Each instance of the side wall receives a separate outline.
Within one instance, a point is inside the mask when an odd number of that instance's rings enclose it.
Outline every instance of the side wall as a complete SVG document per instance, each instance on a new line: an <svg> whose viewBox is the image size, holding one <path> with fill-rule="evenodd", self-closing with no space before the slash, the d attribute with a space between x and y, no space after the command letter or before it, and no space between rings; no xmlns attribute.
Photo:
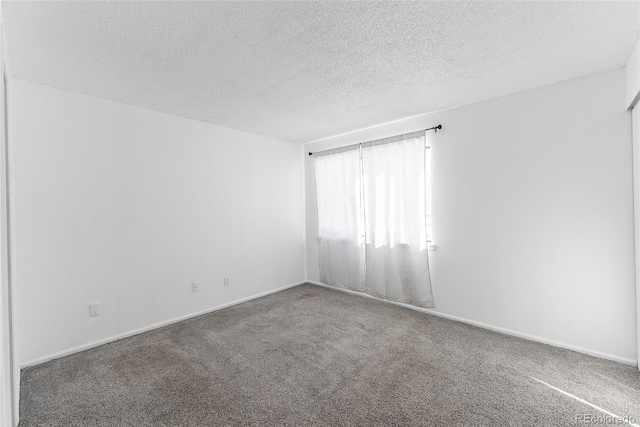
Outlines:
<svg viewBox="0 0 640 427"><path fill-rule="evenodd" d="M19 404L19 370L15 362L15 353L13 343L13 324L12 295L10 283L9 230L8 199L7 146L6 107L5 73L6 49L0 0L0 426L14 426L18 424Z"/></svg>
<svg viewBox="0 0 640 427"><path fill-rule="evenodd" d="M304 280L304 240L300 145L23 81L11 80L9 89L14 278L17 300L17 342L20 365L31 364L122 335L298 283ZM102 315L89 317L89 303L101 302ZM199 282L199 292L192 293L191 282ZM230 286L223 287L223 276L230 277Z"/></svg>
<svg viewBox="0 0 640 427"><path fill-rule="evenodd" d="M307 151L316 151L399 134L442 124L444 129L438 133L428 132L432 145L433 214L434 240L438 250L430 254L435 305L434 313L632 364L636 363L636 326L635 307L631 113L625 110L625 71L620 69L557 84L489 101L414 118L307 144ZM306 156L307 249L308 280L318 281L316 216L312 157Z"/></svg>
<svg viewBox="0 0 640 427"><path fill-rule="evenodd" d="M633 151L634 157L633 169L634 175L634 195L635 245L636 283L636 297L637 303L636 307L637 329L637 351L640 356L640 140L640 109L636 106L640 98L640 42L639 40L626 65L626 90L625 107L632 108Z"/></svg>

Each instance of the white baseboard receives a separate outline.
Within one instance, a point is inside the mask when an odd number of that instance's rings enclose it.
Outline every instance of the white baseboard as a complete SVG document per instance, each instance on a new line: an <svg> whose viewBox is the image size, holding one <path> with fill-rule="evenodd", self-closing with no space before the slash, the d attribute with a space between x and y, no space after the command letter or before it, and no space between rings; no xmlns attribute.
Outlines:
<svg viewBox="0 0 640 427"><path fill-rule="evenodd" d="M67 349L27 361L21 365L21 369L26 367L33 366L108 343L143 333L155 329L195 317L213 312L275 293L307 283L355 295L433 315L439 317L468 324L508 335L530 340L550 345L633 366L639 366L636 360L625 358L564 343L479 322L460 317L439 312L432 309L428 309L397 302L390 301L359 292L333 287L313 280L305 280L227 303L204 310L175 318L99 340Z"/></svg>
<svg viewBox="0 0 640 427"><path fill-rule="evenodd" d="M119 334L64 350L30 360L20 365L21 369L47 362L52 360L79 352L108 343L143 333L155 329L185 320L203 315L269 295L307 283L308 281L305 280L247 297L217 306L154 324L141 328Z"/></svg>
<svg viewBox="0 0 640 427"><path fill-rule="evenodd" d="M508 329L487 324L452 315L439 312L434 310L397 302L395 302L379 298L363 293L335 287L331 286L315 281L308 280L306 282L319 286L371 299L378 301L395 305L443 318L468 324L508 335L542 343L574 351L596 357L621 363L633 366L638 366L637 360L621 357L614 355L548 339Z"/></svg>

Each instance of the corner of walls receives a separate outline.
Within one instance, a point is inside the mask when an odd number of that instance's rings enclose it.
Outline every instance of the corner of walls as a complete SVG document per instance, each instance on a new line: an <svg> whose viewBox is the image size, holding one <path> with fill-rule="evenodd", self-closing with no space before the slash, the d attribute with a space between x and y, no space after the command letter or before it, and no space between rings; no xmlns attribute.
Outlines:
<svg viewBox="0 0 640 427"><path fill-rule="evenodd" d="M301 168L300 175L302 198L303 205L302 210L302 216L301 231L303 239L303 256L304 280L308 282L308 276L307 241L308 239L306 223L307 217L307 208L306 201L307 195L305 175L306 175L306 161L305 157L306 151L304 145L300 143L300 156L301 154L300 164Z"/></svg>
<svg viewBox="0 0 640 427"><path fill-rule="evenodd" d="M305 211L306 215L305 222L306 248L306 279L311 282L319 280L318 254L317 247L317 231L315 189L313 157L309 155L309 145L305 144L303 147L305 197Z"/></svg>

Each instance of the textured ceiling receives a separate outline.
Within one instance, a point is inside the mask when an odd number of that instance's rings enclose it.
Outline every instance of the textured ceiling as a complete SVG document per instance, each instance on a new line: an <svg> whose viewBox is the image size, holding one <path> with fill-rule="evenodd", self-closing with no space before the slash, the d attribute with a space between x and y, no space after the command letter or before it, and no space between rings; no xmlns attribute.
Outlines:
<svg viewBox="0 0 640 427"><path fill-rule="evenodd" d="M488 99L592 73L624 66L639 35L639 2L275 2L2 2L8 49L9 76L296 142L308 141L409 116Z"/></svg>

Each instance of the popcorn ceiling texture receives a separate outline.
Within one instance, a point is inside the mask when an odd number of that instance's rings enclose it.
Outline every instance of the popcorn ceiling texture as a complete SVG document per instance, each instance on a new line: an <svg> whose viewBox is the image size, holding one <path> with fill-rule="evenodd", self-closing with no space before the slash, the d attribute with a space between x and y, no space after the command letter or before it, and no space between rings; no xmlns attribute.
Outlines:
<svg viewBox="0 0 640 427"><path fill-rule="evenodd" d="M9 50L7 69L11 77L57 87L291 141L306 142L360 128L423 113L484 100L596 72L624 66L639 36L638 2L224 2L3 2L2 6Z"/></svg>

